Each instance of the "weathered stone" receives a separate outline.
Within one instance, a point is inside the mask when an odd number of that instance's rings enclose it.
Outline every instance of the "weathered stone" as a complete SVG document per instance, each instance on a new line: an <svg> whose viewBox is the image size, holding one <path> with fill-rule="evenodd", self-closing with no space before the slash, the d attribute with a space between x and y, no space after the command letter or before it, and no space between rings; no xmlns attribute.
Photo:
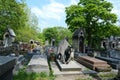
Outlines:
<svg viewBox="0 0 120 80"><path fill-rule="evenodd" d="M110 65L107 64L107 62L91 57L87 56L82 56L80 57L79 57L77 61L87 67L94 70L101 71L110 71L111 69Z"/></svg>
<svg viewBox="0 0 120 80"><path fill-rule="evenodd" d="M49 70L49 67L47 61L48 60L44 57L39 55L33 55L33 56L30 61L27 68L27 72L39 72L37 73L43 72L47 72L48 74Z"/></svg>
<svg viewBox="0 0 120 80"><path fill-rule="evenodd" d="M85 51L85 47L84 43L85 37L85 32L84 28L78 28L80 29L76 29L72 37L73 41L72 45L75 50L76 51L84 53Z"/></svg>
<svg viewBox="0 0 120 80"><path fill-rule="evenodd" d="M109 58L105 57L99 57L101 56L97 57L95 57L102 60L107 61L108 64L111 65L112 68L117 69L118 67L119 60L117 59L111 58L107 57Z"/></svg>
<svg viewBox="0 0 120 80"><path fill-rule="evenodd" d="M8 57L2 56L0 56L0 80L12 80L13 76L12 75L12 71L14 67L15 63L15 58Z"/></svg>
<svg viewBox="0 0 120 80"><path fill-rule="evenodd" d="M56 60L58 66L61 71L80 71L81 69L80 65L75 61L74 60L69 62L69 64L64 64L58 60Z"/></svg>
<svg viewBox="0 0 120 80"><path fill-rule="evenodd" d="M65 52L68 48L70 45L67 41L68 40L64 39L62 40L61 40L58 46L57 54L61 54L61 60L64 64L65 62Z"/></svg>
<svg viewBox="0 0 120 80"><path fill-rule="evenodd" d="M109 52L109 56L112 58L119 59L120 61L120 51L118 50L110 50Z"/></svg>

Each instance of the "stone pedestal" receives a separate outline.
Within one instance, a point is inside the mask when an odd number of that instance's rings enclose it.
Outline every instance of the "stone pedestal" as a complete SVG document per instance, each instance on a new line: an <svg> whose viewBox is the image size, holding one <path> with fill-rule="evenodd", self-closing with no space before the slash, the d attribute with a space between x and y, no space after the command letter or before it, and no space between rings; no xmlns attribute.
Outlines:
<svg viewBox="0 0 120 80"><path fill-rule="evenodd" d="M13 71L12 73L15 63L15 58L8 57L2 56L0 56L0 80L13 80Z"/></svg>

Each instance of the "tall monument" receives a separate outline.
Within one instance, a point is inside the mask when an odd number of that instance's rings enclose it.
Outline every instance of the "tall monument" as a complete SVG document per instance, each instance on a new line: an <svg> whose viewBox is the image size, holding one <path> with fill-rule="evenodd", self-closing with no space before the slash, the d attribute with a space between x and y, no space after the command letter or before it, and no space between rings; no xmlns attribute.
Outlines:
<svg viewBox="0 0 120 80"><path fill-rule="evenodd" d="M85 51L84 41L85 37L85 32L84 28L80 28L76 30L75 31L72 38L73 40L73 44L72 45L75 50L76 51L84 53Z"/></svg>

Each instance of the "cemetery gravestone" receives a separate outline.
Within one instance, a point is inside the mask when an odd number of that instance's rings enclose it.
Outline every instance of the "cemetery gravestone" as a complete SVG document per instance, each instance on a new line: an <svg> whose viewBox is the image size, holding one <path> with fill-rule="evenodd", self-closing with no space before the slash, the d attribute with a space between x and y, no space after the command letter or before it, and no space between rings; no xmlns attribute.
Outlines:
<svg viewBox="0 0 120 80"><path fill-rule="evenodd" d="M47 60L44 56L38 55L33 55L33 56L30 61L27 67L27 72L39 72L37 73L43 72L47 72L48 73L49 72L49 68L48 65Z"/></svg>
<svg viewBox="0 0 120 80"><path fill-rule="evenodd" d="M57 58L56 62L58 66L61 71L80 71L81 70L81 66L75 61L74 60L74 51L70 46L70 45L66 40L65 38L64 40L63 40L59 43L58 50L58 54L60 55L61 53L61 59L60 60L58 59ZM72 54L72 55L71 56L71 54Z"/></svg>
<svg viewBox="0 0 120 80"><path fill-rule="evenodd" d="M52 46L55 46L55 39L53 38L51 42Z"/></svg>
<svg viewBox="0 0 120 80"><path fill-rule="evenodd" d="M4 56L0 56L0 80L13 80L13 73L12 73L15 63L15 58L8 57Z"/></svg>
<svg viewBox="0 0 120 80"><path fill-rule="evenodd" d="M107 64L107 62L97 59L93 57L85 56L80 56L77 61L87 67L91 69L95 70L99 72L106 71L111 71L111 69L110 65Z"/></svg>
<svg viewBox="0 0 120 80"><path fill-rule="evenodd" d="M118 50L111 50L110 49L109 54L111 58L119 59L120 61L120 51Z"/></svg>
<svg viewBox="0 0 120 80"><path fill-rule="evenodd" d="M59 61L63 61L61 62L65 63L65 51L68 47L69 46L71 45L65 40L67 39L62 39L64 40L61 40L58 46L58 50L57 53L60 54L61 54L61 60Z"/></svg>
<svg viewBox="0 0 120 80"><path fill-rule="evenodd" d="M85 39L84 34L85 36L85 30L82 28L77 29L74 33L72 39L73 37L73 44L72 45L76 52L77 51L83 53L85 52L84 39Z"/></svg>

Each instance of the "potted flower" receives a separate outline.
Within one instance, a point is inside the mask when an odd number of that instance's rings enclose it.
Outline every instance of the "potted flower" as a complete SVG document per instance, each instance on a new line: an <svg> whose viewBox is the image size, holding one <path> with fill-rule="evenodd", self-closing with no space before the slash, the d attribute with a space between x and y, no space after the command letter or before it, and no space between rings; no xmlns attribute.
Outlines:
<svg viewBox="0 0 120 80"><path fill-rule="evenodd" d="M55 53L50 53L50 60L53 61L55 60Z"/></svg>

